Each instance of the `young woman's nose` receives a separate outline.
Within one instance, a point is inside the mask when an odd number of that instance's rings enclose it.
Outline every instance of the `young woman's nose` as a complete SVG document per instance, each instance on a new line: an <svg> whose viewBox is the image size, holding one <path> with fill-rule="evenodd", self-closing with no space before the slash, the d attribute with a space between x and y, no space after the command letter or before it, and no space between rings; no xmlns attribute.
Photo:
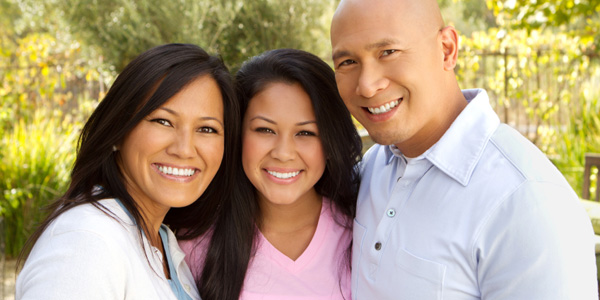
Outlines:
<svg viewBox="0 0 600 300"><path fill-rule="evenodd" d="M296 154L295 144L292 137L288 137L280 136L275 143L273 148L271 152L271 156L281 161L286 161L291 160L295 158Z"/></svg>

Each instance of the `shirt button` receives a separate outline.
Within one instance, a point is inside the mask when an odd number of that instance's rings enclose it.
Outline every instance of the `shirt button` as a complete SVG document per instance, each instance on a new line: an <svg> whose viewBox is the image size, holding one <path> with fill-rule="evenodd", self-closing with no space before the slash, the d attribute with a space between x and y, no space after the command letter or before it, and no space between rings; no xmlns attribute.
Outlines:
<svg viewBox="0 0 600 300"><path fill-rule="evenodd" d="M395 210L394 209L391 209L387 210L387 216L391 218L393 218L396 214Z"/></svg>
<svg viewBox="0 0 600 300"><path fill-rule="evenodd" d="M375 243L375 250L379 251L381 248L382 244L380 242L376 242L378 243Z"/></svg>

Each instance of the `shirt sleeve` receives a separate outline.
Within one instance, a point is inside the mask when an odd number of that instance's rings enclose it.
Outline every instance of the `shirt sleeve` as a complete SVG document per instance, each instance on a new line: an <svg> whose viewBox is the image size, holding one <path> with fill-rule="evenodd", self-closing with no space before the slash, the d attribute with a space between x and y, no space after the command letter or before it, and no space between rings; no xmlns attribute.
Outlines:
<svg viewBox="0 0 600 300"><path fill-rule="evenodd" d="M526 182L490 213L475 240L473 250L473 260L477 270L477 277L482 299L598 299L593 232L590 221L572 190L555 184L540 182Z"/></svg>
<svg viewBox="0 0 600 300"><path fill-rule="evenodd" d="M208 248L210 244L210 240L212 236L212 230L203 235L191 240L184 240L178 241L179 246L185 254L185 258L184 259L188 266L194 279L195 280L199 280L204 264L205 258Z"/></svg>
<svg viewBox="0 0 600 300"><path fill-rule="evenodd" d="M106 239L96 233L87 231L70 231L55 235L42 236L36 244L17 279L16 298L24 300L35 299L125 299L125 293L127 282L124 268L127 257L118 254L116 247L112 247Z"/></svg>

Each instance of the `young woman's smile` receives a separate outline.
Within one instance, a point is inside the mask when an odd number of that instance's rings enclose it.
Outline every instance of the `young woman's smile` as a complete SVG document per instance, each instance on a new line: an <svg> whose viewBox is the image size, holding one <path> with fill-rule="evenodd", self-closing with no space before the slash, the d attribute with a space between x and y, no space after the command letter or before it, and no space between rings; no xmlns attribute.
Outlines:
<svg viewBox="0 0 600 300"><path fill-rule="evenodd" d="M290 204L308 195L315 196L314 186L321 177L325 169L325 159L313 108L309 97L299 84L292 84L280 82L270 84L251 99L244 118L243 139L243 168L248 178L257 189L261 199L278 204Z"/></svg>

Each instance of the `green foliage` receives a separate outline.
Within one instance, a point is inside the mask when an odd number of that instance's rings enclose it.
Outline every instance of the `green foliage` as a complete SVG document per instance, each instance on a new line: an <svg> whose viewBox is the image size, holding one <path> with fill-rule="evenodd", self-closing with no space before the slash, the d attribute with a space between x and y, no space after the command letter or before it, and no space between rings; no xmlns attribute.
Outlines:
<svg viewBox="0 0 600 300"><path fill-rule="evenodd" d="M99 53L119 70L140 53L156 45L173 42L180 42L197 44L211 52L219 52L230 66L235 68L248 57L276 47L291 47L303 49L319 54L324 54L325 47L329 45L328 35L329 21L324 12L333 12L333 1L308 0L304 1L282 0L258 0L254 1L232 0L189 0L169 1L147 0L143 1L125 0L90 1L84 0L69 1L52 0L63 12L71 27L87 44L97 46Z"/></svg>
<svg viewBox="0 0 600 300"><path fill-rule="evenodd" d="M113 74L107 71L97 62L93 62L85 58L78 43L66 41L58 42L56 38L48 34L31 33L22 38L10 37L13 42L1 49L0 72L0 132L10 129L15 120L23 119L28 122L36 110L41 109L53 110L58 109L76 116L78 121L83 120L90 113L90 106L83 103L92 101L104 93L106 81L112 80Z"/></svg>
<svg viewBox="0 0 600 300"><path fill-rule="evenodd" d="M572 36L579 36L584 42L584 44L589 44L588 42L593 41L593 46L584 50L591 54L595 53L597 58L598 50L600 46L600 0L541 0L537 1L521 0L486 0L487 4L497 17L497 22L502 26L517 28L523 28L529 30L550 28L554 31L566 32Z"/></svg>
<svg viewBox="0 0 600 300"><path fill-rule="evenodd" d="M13 128L4 134L0 142L0 179L0 215L4 216L5 227L6 255L13 256L17 255L22 248L26 238L30 235L36 224L44 217L45 213L41 208L62 194L66 189L75 154L74 149L78 134L78 129L69 117L62 120L64 116L60 111L55 111L51 114L45 113L41 110L34 114L31 120L27 122L22 119L18 120Z"/></svg>
<svg viewBox="0 0 600 300"><path fill-rule="evenodd" d="M31 32L19 33L15 30L0 30L1 46L0 53L0 216L4 218L5 225L3 234L6 245L6 251L9 256L17 255L33 227L45 216L41 208L51 200L64 193L75 153L75 142L80 126L89 115L104 92L105 82L113 80L111 73L102 68L101 64L86 57L86 51L82 51L80 44L71 40L69 36L62 36L61 41L51 34ZM18 16L12 20L19 20Z"/></svg>
<svg viewBox="0 0 600 300"><path fill-rule="evenodd" d="M496 27L496 17L493 13L493 11L488 8L485 1L477 0L438 0L442 13L446 22L457 28L461 33L469 35L473 32Z"/></svg>
<svg viewBox="0 0 600 300"><path fill-rule="evenodd" d="M332 1L312 0L301 1L287 0L257 0L253 1L245 1L236 14L230 28L223 32L223 36L219 41L219 51L227 63L235 69L245 60L250 57L271 49L284 48L292 48L305 50L327 59L330 57L329 22L335 8Z"/></svg>
<svg viewBox="0 0 600 300"><path fill-rule="evenodd" d="M581 94L582 102L580 106L573 107L570 111L569 122L565 129L558 132L552 137L550 145L547 150L548 154L553 157L553 161L570 183L577 193L582 193L582 188L585 152L600 153L600 93L597 88L588 84L582 88ZM594 168L593 179L591 183L592 191L596 186L596 180L598 180L598 170ZM589 198L593 199L594 193Z"/></svg>
<svg viewBox="0 0 600 300"><path fill-rule="evenodd" d="M484 87L490 95L491 102L503 121L517 128L545 151L548 145L543 136L549 132L538 129L556 128L567 124L569 109L582 103L581 86L592 80L598 80L598 64L581 51L582 40L563 33L556 34L549 31L534 30L530 32L523 30L507 31L503 29L492 28L486 32L476 32L470 37L462 37L461 42L462 46L457 71L462 87Z"/></svg>

